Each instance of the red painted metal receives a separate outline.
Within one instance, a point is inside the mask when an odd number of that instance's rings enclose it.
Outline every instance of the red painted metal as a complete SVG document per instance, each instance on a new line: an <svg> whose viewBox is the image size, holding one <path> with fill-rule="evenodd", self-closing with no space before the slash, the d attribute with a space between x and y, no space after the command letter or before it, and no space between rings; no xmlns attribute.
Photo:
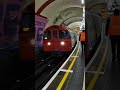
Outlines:
<svg viewBox="0 0 120 90"><path fill-rule="evenodd" d="M46 52L68 52L72 51L72 43L71 38L66 38L60 39L58 34L58 38L56 39L53 38L53 33L52 33L54 30L58 32L61 30L68 30L68 29L62 26L61 26L53 25L55 26L51 26L46 29L47 32L47 30L51 32L51 39L43 40L43 50ZM61 45L61 41L62 42L66 43L63 45ZM51 44L52 45L47 45L48 43L49 41Z"/></svg>

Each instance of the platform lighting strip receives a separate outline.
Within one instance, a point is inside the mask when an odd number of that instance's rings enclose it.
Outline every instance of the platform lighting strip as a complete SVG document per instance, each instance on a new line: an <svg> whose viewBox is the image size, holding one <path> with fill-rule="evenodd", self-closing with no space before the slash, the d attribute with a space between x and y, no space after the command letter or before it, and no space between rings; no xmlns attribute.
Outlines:
<svg viewBox="0 0 120 90"><path fill-rule="evenodd" d="M82 90L85 90L85 72L84 70L84 75L83 86Z"/></svg>
<svg viewBox="0 0 120 90"><path fill-rule="evenodd" d="M79 41L77 41L77 44L73 51L67 59L58 70L53 76L47 83L41 90L46 90L56 77L59 73L69 60L71 56L72 56L76 49L78 45Z"/></svg>
<svg viewBox="0 0 120 90"><path fill-rule="evenodd" d="M83 6L83 18L85 18L85 6Z"/></svg>
<svg viewBox="0 0 120 90"><path fill-rule="evenodd" d="M84 0L81 0L81 3L84 4Z"/></svg>

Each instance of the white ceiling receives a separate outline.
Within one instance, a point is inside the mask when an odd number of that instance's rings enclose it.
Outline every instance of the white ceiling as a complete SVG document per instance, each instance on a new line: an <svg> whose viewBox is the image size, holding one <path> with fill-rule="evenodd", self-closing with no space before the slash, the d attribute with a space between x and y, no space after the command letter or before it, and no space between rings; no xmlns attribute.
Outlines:
<svg viewBox="0 0 120 90"><path fill-rule="evenodd" d="M73 21L77 19L72 17L82 17L83 11L82 9L83 5L81 4L81 0L56 0L54 1L50 4L42 11L40 15L47 17L49 21L47 25L47 27L54 24L58 24L59 25L63 22L69 18L68 22L71 22L69 21L73 20ZM37 11L42 5L43 4L48 0L35 0L35 12L37 12ZM71 20L70 19L71 17Z"/></svg>
<svg viewBox="0 0 120 90"><path fill-rule="evenodd" d="M82 12L83 5L81 4L81 0L53 0L53 2L46 7L41 13L40 15L47 17L48 21L47 27L54 24L58 24L59 25L64 22L66 23L70 23L73 22L81 20L80 21L80 23L82 19L76 19L82 17L83 11ZM94 0L86 0L85 3L85 8L88 10L93 11L91 12L101 13L101 9L106 8L104 9L108 8L107 6L108 4L108 6L111 5L114 0L96 0L98 1ZM35 0L35 12L37 12L37 11L44 3L48 1L49 0ZM32 2L34 0L30 0L28 3L28 0L25 0L23 4L23 6L24 6ZM119 5L120 5L120 0L116 0Z"/></svg>

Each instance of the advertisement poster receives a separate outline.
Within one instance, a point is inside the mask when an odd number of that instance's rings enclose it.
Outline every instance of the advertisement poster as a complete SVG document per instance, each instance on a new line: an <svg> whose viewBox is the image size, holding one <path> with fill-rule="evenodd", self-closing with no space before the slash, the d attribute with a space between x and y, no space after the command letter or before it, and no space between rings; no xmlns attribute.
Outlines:
<svg viewBox="0 0 120 90"><path fill-rule="evenodd" d="M42 47L43 45L43 36L45 27L48 21L47 19L41 16L35 15L35 29L36 27L35 31L36 29L35 34L35 43L36 41L35 47Z"/></svg>

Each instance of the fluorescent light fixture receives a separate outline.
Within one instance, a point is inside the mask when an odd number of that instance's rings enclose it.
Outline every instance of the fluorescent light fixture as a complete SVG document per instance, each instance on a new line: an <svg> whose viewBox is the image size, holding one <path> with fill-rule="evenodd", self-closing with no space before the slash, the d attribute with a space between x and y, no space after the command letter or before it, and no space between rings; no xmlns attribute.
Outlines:
<svg viewBox="0 0 120 90"><path fill-rule="evenodd" d="M81 3L84 4L84 0L81 0Z"/></svg>
<svg viewBox="0 0 120 90"><path fill-rule="evenodd" d="M83 8L83 17L85 17L85 5Z"/></svg>

